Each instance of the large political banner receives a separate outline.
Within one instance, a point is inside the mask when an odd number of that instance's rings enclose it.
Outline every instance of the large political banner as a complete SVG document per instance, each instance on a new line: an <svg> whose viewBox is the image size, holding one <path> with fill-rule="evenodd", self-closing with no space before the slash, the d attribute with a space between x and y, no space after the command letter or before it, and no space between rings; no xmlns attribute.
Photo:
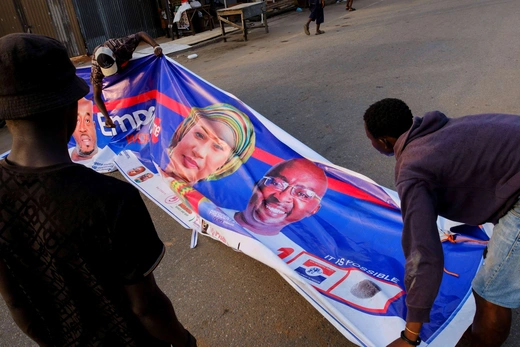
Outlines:
<svg viewBox="0 0 520 347"><path fill-rule="evenodd" d="M104 128L104 118L92 104L91 95L82 100L78 109L78 125L69 145L72 159L101 172L119 169L124 177L181 224L199 234L209 236L274 268L299 292L351 341L361 346L383 346L393 341L405 327L406 295L403 282L405 261L401 247L402 222L398 198L394 192L378 185L366 177L331 163L237 99L202 79L168 58L151 56L131 61L125 71L106 79L103 93L107 107L117 127L113 129ZM431 321L421 330L422 346L454 346L472 320L475 305L471 294L471 281L480 265L482 252L488 237L483 228L460 225L441 219L438 224L445 255L445 272L439 294L431 313ZM89 69L78 69L78 75L89 81Z"/></svg>

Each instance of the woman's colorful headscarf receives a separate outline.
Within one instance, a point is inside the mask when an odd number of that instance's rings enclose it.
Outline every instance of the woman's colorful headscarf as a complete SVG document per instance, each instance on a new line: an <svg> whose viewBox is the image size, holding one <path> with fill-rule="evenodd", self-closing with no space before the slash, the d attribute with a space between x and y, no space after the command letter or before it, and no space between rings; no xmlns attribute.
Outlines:
<svg viewBox="0 0 520 347"><path fill-rule="evenodd" d="M255 135L254 128L248 116L234 107L228 104L214 104L203 108L192 108L189 115L176 130L172 138L169 148L174 148L191 128L197 123L200 118L205 118L212 121L219 122L227 126L232 131L234 144L233 151L225 164L203 180L217 180L227 176L235 172L241 165L247 161L253 152L255 147Z"/></svg>

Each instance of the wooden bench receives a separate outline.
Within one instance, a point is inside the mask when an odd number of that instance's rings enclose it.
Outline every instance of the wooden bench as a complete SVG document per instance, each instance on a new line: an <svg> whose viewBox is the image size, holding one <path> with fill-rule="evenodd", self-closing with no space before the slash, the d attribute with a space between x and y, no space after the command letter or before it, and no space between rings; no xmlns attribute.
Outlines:
<svg viewBox="0 0 520 347"><path fill-rule="evenodd" d="M245 3L234 6L229 8L221 9L217 10L217 14L222 32L222 37L226 43L226 35L224 27L225 23L237 28L243 32L244 41L247 41L247 30L246 19L256 16L260 15L262 18L263 27L265 27L265 32L268 33L268 28L266 12L266 2L254 2L252 3ZM232 22L227 18L230 16L234 16L236 15L240 15L241 21L241 25Z"/></svg>

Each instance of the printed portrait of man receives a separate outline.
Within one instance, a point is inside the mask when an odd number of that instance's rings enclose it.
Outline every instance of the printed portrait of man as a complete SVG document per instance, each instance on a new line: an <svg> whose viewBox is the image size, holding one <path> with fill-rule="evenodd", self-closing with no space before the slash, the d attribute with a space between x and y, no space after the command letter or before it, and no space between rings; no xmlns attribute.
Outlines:
<svg viewBox="0 0 520 347"><path fill-rule="evenodd" d="M84 98L83 98L78 101L77 123L73 136L76 144L70 155L74 162L92 159L94 155L98 153L96 129L94 119L92 102Z"/></svg>
<svg viewBox="0 0 520 347"><path fill-rule="evenodd" d="M260 235L271 236L277 235L284 226L297 222L318 212L321 206L321 201L327 190L327 178L323 170L309 160L301 158L288 160L273 166L256 185L246 208L242 211L234 214L234 219L242 226L249 231Z"/></svg>

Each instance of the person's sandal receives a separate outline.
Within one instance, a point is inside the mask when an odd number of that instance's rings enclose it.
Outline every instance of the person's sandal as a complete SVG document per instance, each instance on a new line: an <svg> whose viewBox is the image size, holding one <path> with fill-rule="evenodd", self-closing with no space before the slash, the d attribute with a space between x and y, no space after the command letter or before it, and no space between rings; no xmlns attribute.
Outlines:
<svg viewBox="0 0 520 347"><path fill-rule="evenodd" d="M310 35L309 29L308 25L304 25L304 31L306 35Z"/></svg>
<svg viewBox="0 0 520 347"><path fill-rule="evenodd" d="M315 34L316 35L324 34L325 32L326 31L318 30L317 30Z"/></svg>
<svg viewBox="0 0 520 347"><path fill-rule="evenodd" d="M348 9L346 10L351 12L357 10L354 8L346 8Z"/></svg>

